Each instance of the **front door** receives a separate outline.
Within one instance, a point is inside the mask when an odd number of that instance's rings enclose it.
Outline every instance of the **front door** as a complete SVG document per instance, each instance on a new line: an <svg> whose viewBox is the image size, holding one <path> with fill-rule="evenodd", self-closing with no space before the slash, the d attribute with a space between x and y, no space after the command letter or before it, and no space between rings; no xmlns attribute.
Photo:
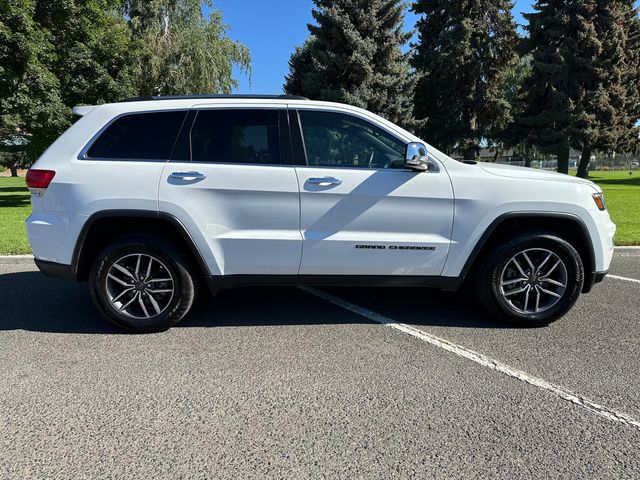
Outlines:
<svg viewBox="0 0 640 480"><path fill-rule="evenodd" d="M404 168L405 142L365 119L344 113L300 109L298 113L307 165L296 167L301 198L301 230L303 238L303 249L300 274L311 275L408 275L433 276L441 274L448 253L453 219L453 192L447 173L435 164L427 172L416 172Z"/></svg>

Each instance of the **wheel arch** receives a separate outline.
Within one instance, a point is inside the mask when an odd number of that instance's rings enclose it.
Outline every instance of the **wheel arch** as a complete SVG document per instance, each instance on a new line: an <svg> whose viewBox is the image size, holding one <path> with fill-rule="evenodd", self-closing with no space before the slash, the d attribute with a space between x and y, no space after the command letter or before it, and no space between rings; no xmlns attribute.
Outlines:
<svg viewBox="0 0 640 480"><path fill-rule="evenodd" d="M157 234L171 241L184 250L205 277L209 275L209 270L194 240L182 222L174 216L166 213L141 210L108 210L95 213L89 217L83 226L74 249L72 261L74 276L77 281L87 281L94 257L110 242L127 234L144 233Z"/></svg>
<svg viewBox="0 0 640 480"><path fill-rule="evenodd" d="M461 283L473 273L476 262L483 252L489 249L503 237L515 229L532 228L544 229L563 238L573 245L579 253L583 263L585 272L585 278L582 292L586 293L590 291L594 283L596 274L596 263L594 246L587 226L579 216L569 213L541 212L513 212L500 215L489 225L476 244L464 265L460 278Z"/></svg>

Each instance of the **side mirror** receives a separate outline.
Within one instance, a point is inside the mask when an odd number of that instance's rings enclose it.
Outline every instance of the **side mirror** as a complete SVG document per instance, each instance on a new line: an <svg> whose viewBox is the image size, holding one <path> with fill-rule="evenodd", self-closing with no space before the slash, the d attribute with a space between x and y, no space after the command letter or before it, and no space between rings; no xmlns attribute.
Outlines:
<svg viewBox="0 0 640 480"><path fill-rule="evenodd" d="M428 170L428 159L426 146L424 144L417 142L412 142L407 145L405 160L405 167L417 171L424 171Z"/></svg>

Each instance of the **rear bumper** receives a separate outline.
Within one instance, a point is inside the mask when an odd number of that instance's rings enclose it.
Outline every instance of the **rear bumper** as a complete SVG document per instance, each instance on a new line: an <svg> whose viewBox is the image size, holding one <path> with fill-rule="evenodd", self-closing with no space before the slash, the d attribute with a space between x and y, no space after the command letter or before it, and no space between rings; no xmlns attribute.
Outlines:
<svg viewBox="0 0 640 480"><path fill-rule="evenodd" d="M54 262L37 259L33 260L40 271L47 276L75 282L77 281L76 277L75 266L71 265L62 264Z"/></svg>
<svg viewBox="0 0 640 480"><path fill-rule="evenodd" d="M594 284L602 282L608 272L608 270L601 272L593 272L589 275L585 277L585 280L583 286L582 293L586 293L590 292Z"/></svg>
<svg viewBox="0 0 640 480"><path fill-rule="evenodd" d="M608 273L608 269L607 271L601 272L596 272L595 274L594 283L599 283L603 281L605 277Z"/></svg>

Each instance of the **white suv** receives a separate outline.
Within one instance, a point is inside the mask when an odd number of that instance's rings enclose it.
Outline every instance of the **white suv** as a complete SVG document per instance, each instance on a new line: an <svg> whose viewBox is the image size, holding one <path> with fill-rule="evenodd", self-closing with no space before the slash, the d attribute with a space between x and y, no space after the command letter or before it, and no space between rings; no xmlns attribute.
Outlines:
<svg viewBox="0 0 640 480"><path fill-rule="evenodd" d="M482 304L497 318L530 326L547 325L567 312L580 294L604 277L611 261L615 228L607 212L602 191L591 181L537 170L453 160L402 128L359 108L289 96L192 96L148 98L74 109L82 117L43 154L26 176L34 213L26 220L29 239L40 271L49 275L88 282L97 309L113 323L136 332L168 329L186 315L194 300L197 285L202 281L213 291L243 285L412 285L454 290L470 279Z"/></svg>

